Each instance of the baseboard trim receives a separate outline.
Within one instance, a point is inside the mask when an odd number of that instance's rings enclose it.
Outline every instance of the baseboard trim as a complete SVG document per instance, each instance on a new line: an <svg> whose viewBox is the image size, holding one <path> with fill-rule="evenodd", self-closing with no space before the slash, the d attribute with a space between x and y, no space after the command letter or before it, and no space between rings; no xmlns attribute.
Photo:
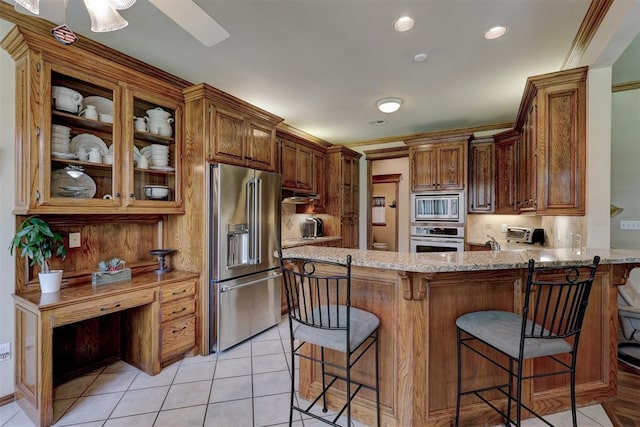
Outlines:
<svg viewBox="0 0 640 427"><path fill-rule="evenodd" d="M0 407L1 407L10 403L14 401L15 400L15 396L12 392L12 394L6 395L7 396L0 397Z"/></svg>

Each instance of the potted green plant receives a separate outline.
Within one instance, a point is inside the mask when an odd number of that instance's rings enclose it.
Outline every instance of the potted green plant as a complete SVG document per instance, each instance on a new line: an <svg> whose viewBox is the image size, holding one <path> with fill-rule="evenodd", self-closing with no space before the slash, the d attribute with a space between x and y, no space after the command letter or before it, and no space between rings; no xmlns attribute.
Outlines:
<svg viewBox="0 0 640 427"><path fill-rule="evenodd" d="M13 256L14 250L20 251L20 256L31 259L30 265L32 266L37 263L40 266L39 281L42 293L46 293L57 292L60 288L62 277L62 270L57 270L51 271L48 260L54 256L60 257L63 261L66 257L66 249L63 238L59 233L53 232L47 222L34 216L26 218L19 226L9 248L10 252Z"/></svg>

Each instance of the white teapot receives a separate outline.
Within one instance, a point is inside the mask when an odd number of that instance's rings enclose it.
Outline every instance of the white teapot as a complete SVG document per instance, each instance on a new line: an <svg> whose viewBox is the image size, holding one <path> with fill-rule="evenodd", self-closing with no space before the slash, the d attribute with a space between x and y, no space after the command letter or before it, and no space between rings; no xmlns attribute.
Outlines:
<svg viewBox="0 0 640 427"><path fill-rule="evenodd" d="M147 118L148 126L148 131L154 134L158 134L162 136L172 136L173 130L171 125L174 121L170 113L166 111L159 107L148 110L146 112L148 116Z"/></svg>

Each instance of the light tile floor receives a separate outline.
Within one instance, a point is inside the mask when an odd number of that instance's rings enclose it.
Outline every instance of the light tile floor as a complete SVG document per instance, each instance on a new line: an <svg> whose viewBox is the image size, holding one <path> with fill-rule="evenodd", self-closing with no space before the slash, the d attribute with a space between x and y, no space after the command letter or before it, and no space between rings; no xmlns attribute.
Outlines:
<svg viewBox="0 0 640 427"><path fill-rule="evenodd" d="M167 367L155 376L150 376L123 362L118 362L67 382L54 389L54 410L55 426L119 427L124 426L147 427L187 427L194 426L217 427L251 427L288 425L290 374L290 346L288 324L284 318L281 324L266 331L250 340L222 353L188 358ZM15 403L0 407L0 427L30 427L34 425ZM596 405L579 410L578 425L588 427L612 426L601 406ZM571 426L570 412L548 416L549 421L558 427ZM294 427L315 427L327 425L316 420L304 418L294 413ZM545 425L536 420L526 420L522 426L535 427ZM362 423L354 422L353 427L363 427Z"/></svg>

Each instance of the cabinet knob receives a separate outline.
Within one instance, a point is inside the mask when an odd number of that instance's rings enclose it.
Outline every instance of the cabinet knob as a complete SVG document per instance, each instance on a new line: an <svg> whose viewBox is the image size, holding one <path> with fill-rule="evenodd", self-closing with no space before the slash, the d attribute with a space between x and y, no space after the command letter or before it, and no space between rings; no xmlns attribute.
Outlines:
<svg viewBox="0 0 640 427"><path fill-rule="evenodd" d="M121 194L118 192L116 192L115 195L115 197L119 198L120 196L121 198Z"/></svg>
<svg viewBox="0 0 640 427"><path fill-rule="evenodd" d="M136 194L132 193L130 194L130 198L131 198L135 199L135 195Z"/></svg>

